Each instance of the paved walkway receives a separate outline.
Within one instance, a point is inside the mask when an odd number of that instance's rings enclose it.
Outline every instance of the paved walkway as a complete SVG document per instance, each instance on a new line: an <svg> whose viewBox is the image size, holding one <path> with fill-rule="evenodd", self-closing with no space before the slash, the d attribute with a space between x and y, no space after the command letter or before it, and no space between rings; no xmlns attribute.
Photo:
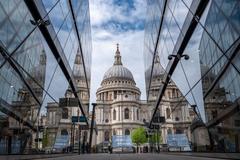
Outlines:
<svg viewBox="0 0 240 160"><path fill-rule="evenodd" d="M32 159L39 160L37 159L45 160L43 159L50 160L73 160L77 159L88 160L211 160L232 159L240 159L240 153L194 153L165 152L165 153L156 154L158 153L150 154L152 153L129 154L86 154L82 155L70 154L62 154L42 155L18 155L0 156L0 160L28 160Z"/></svg>
<svg viewBox="0 0 240 160"><path fill-rule="evenodd" d="M38 159L42 159L53 158L53 157L55 158L59 157L64 158L62 157L67 157L72 156L77 154L40 154L38 155L0 155L0 160L27 160Z"/></svg>
<svg viewBox="0 0 240 160"><path fill-rule="evenodd" d="M187 156L202 157L216 158L216 157L220 159L238 159L240 160L240 153L212 153L208 152L210 153L202 152L167 152L164 154L176 155L183 156Z"/></svg>

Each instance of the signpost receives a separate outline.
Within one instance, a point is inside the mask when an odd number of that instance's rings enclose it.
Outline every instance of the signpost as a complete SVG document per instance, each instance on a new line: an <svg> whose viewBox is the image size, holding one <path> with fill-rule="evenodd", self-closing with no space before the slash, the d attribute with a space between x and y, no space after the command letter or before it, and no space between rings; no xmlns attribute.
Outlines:
<svg viewBox="0 0 240 160"><path fill-rule="evenodd" d="M59 106L62 107L74 107L78 106L78 99L76 98L60 98L59 101Z"/></svg>
<svg viewBox="0 0 240 160"><path fill-rule="evenodd" d="M153 123L165 123L165 117L161 116L155 116L153 120Z"/></svg>
<svg viewBox="0 0 240 160"><path fill-rule="evenodd" d="M78 149L78 153L80 156L80 149L81 145L80 142L81 136L81 132L80 123L79 125L79 129L78 142L78 146L79 144ZM79 113L79 109L77 112L77 118L74 119L77 119L78 123L80 120ZM72 116L72 118L73 118L73 117Z"/></svg>
<svg viewBox="0 0 240 160"><path fill-rule="evenodd" d="M72 116L72 123L81 122L86 122L87 121L86 117L82 116Z"/></svg>

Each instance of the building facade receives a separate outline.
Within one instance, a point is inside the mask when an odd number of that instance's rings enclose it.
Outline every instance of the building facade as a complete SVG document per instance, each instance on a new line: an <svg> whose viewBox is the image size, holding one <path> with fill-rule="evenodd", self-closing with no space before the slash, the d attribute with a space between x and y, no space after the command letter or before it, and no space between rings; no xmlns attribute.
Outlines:
<svg viewBox="0 0 240 160"><path fill-rule="evenodd" d="M59 147L62 149L71 146L78 148L79 134L79 123L73 124L72 119L73 116L78 117L83 115L79 108L74 95L70 87L65 91L65 97L60 98L60 104L52 102L47 104L47 132L49 136L49 142L48 146L55 148ZM84 74L80 52L79 49L76 55L73 68L73 76L77 86L77 95L81 98L84 112L85 112L85 116L89 119L89 98L88 91L85 79ZM88 142L89 134L88 129L82 131L81 136L81 142L86 144ZM67 141L60 146L56 146L59 140L66 139L67 137ZM67 103L61 103L61 99L64 101L67 101ZM68 100L74 100L72 102ZM80 124L84 126L84 123Z"/></svg>
<svg viewBox="0 0 240 160"><path fill-rule="evenodd" d="M60 98L65 96L65 90L72 92L71 96L77 99L77 105L84 113L82 98L77 92L78 88L72 72L74 68L74 63L77 53L81 55L82 67L84 71L81 76L81 81L84 81L88 95L90 87L91 53L91 39L89 5L87 0L81 1L64 0L56 1L47 1L43 0L37 1L24 1L19 0L15 1L0 1L0 31L1 35L0 40L0 105L1 126L5 129L0 132L0 154L13 154L37 152L41 149L43 136L42 135L42 125L40 115L46 113L46 106L48 102L55 102L50 105L58 104ZM51 117L57 116L57 113L52 113ZM58 120L52 119L53 123Z"/></svg>
<svg viewBox="0 0 240 160"><path fill-rule="evenodd" d="M167 135L170 134L184 134L188 137L189 141L191 140L191 136L190 129L191 122L194 117L194 114L188 103L186 99L182 99L182 94L178 88L173 81L170 81L170 82L167 87L166 91L160 104L158 107L158 116L166 117L165 118L165 123L160 124L160 131L162 139L162 143L165 144L167 143ZM160 63L160 59L158 55L157 55L154 62L154 67L152 73L152 81L151 86L149 92L148 105L150 105L152 109L153 110L155 102L156 102L160 88L162 87L163 83L164 70ZM177 109L175 106L178 105Z"/></svg>
<svg viewBox="0 0 240 160"><path fill-rule="evenodd" d="M97 141L96 140L97 145L100 148L105 146L106 148L111 139L112 135L130 135L134 129L141 127L145 127L147 132L147 123L150 122L153 111L154 103L156 99L157 93L161 86L159 83L162 79L164 71L159 62L159 58L155 59L156 67L153 72L154 76L153 84L150 89L150 93L149 102L144 101L140 99L141 93L134 80L132 73L127 68L123 66L120 53L118 46L114 58L114 63L112 67L107 70L104 75L101 85L98 89L96 93L97 98L96 115L96 122L98 130ZM166 138L168 133L186 134L190 140L190 131L191 117L188 104L186 100L180 103L178 110L172 111L175 104L180 102L181 93L173 82L170 83L172 84L168 86L168 94L166 94L165 98L159 106L160 116L166 117L166 123L161 126L160 131L162 139L162 143L166 143Z"/></svg>
<svg viewBox="0 0 240 160"><path fill-rule="evenodd" d="M147 106L146 102L141 101L140 98L141 93L134 80L134 78L130 70L123 66L119 49L118 45L114 58L114 62L113 66L106 71L102 80L101 85L98 89L96 93L97 98L96 115L96 123L98 130L97 140L96 143L100 148L105 146L106 148L111 140L112 135L130 135L133 130L134 129L144 125L143 121L149 121L150 117L151 108Z"/></svg>
<svg viewBox="0 0 240 160"><path fill-rule="evenodd" d="M157 82L162 85L158 93L158 96L155 102L154 110L158 110L158 104L163 102L166 94L168 94L168 86L171 86L171 82L175 83L182 95L181 101L186 100L194 114L191 124L192 144L192 149L196 151L235 152L239 152L239 110L238 106L239 92L239 60L238 56L239 50L239 25L240 21L239 14L239 1L235 0L225 0L219 1L215 0L203 1L205 0L195 1L166 1L154 0L148 2L147 16L145 30L144 52L145 58L145 71L147 96L150 97L150 88L154 83L152 71L155 65L154 60L156 56L160 56L160 63L164 69L163 82ZM175 109L180 108L176 104Z"/></svg>

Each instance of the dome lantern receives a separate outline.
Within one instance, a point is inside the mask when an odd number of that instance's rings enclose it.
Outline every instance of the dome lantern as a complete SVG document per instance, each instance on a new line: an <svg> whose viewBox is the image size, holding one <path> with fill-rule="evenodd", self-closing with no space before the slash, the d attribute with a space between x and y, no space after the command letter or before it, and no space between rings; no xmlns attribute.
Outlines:
<svg viewBox="0 0 240 160"><path fill-rule="evenodd" d="M107 70L107 72L105 72L103 79L103 81L108 80L113 78L116 79L116 78L119 79L123 79L133 81L135 83L133 76L130 70L122 65L120 52L119 49L119 44L117 44L117 49L115 53L114 59L114 63L112 67Z"/></svg>
<svg viewBox="0 0 240 160"><path fill-rule="evenodd" d="M114 65L122 65L120 52L119 49L119 45L117 42L117 49L115 53L115 57L113 58L115 58Z"/></svg>

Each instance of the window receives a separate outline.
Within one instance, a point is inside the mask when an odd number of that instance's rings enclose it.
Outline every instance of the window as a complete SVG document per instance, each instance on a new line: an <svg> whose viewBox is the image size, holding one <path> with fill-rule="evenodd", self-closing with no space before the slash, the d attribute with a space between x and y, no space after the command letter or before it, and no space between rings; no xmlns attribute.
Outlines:
<svg viewBox="0 0 240 160"><path fill-rule="evenodd" d="M168 119L172 118L170 116L170 109L168 107L166 110L167 119Z"/></svg>
<svg viewBox="0 0 240 160"><path fill-rule="evenodd" d="M116 130L114 128L113 133L113 135L116 135Z"/></svg>
<svg viewBox="0 0 240 160"><path fill-rule="evenodd" d="M83 136L83 141L85 142L87 139L88 135L87 131L84 131Z"/></svg>
<svg viewBox="0 0 240 160"><path fill-rule="evenodd" d="M176 129L176 134L182 134L183 133L182 129Z"/></svg>
<svg viewBox="0 0 240 160"><path fill-rule="evenodd" d="M116 120L116 110L114 108L113 113L113 120Z"/></svg>
<svg viewBox="0 0 240 160"><path fill-rule="evenodd" d="M62 129L64 130L61 130L61 135L68 135L68 131L66 129Z"/></svg>
<svg viewBox="0 0 240 160"><path fill-rule="evenodd" d="M106 118L105 123L108 123L110 121L107 119Z"/></svg>
<svg viewBox="0 0 240 160"><path fill-rule="evenodd" d="M236 127L240 127L240 120L235 120L235 125Z"/></svg>
<svg viewBox="0 0 240 160"><path fill-rule="evenodd" d="M63 108L62 113L62 119L68 119L68 109L67 108Z"/></svg>
<svg viewBox="0 0 240 160"><path fill-rule="evenodd" d="M130 135L130 130L128 129L125 130L125 135Z"/></svg>
<svg viewBox="0 0 240 160"><path fill-rule="evenodd" d="M175 121L179 121L179 117L177 117L176 116Z"/></svg>
<svg viewBox="0 0 240 160"><path fill-rule="evenodd" d="M105 141L109 141L109 131L105 131L104 135L104 139Z"/></svg>
<svg viewBox="0 0 240 160"><path fill-rule="evenodd" d="M171 97L171 93L169 91L168 93L168 97L170 100Z"/></svg>
<svg viewBox="0 0 240 160"><path fill-rule="evenodd" d="M139 120L139 109L137 109L137 120Z"/></svg>
<svg viewBox="0 0 240 160"><path fill-rule="evenodd" d="M114 99L118 98L117 97L117 91L114 91Z"/></svg>
<svg viewBox="0 0 240 160"><path fill-rule="evenodd" d="M214 120L217 116L217 110L213 110L212 113L212 117Z"/></svg>
<svg viewBox="0 0 240 160"><path fill-rule="evenodd" d="M125 119L129 119L129 110L130 109L126 108L125 107L124 114Z"/></svg>

